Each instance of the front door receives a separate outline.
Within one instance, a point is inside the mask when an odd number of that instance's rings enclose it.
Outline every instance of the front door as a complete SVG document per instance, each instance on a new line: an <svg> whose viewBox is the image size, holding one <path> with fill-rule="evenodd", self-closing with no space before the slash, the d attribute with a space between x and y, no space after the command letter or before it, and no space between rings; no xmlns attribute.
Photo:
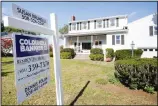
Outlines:
<svg viewBox="0 0 158 106"><path fill-rule="evenodd" d="M82 43L82 50L90 50L91 48L91 43Z"/></svg>

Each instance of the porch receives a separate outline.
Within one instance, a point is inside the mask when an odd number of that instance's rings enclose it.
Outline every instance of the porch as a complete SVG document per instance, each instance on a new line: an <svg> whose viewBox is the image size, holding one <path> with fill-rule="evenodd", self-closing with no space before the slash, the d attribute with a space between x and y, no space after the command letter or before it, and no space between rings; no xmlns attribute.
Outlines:
<svg viewBox="0 0 158 106"><path fill-rule="evenodd" d="M64 48L73 48L75 50L76 54L90 54L90 49L93 48L99 48L103 49L103 45L107 44L106 43L106 34L102 34L104 35L92 35L76 36L69 36L64 38Z"/></svg>

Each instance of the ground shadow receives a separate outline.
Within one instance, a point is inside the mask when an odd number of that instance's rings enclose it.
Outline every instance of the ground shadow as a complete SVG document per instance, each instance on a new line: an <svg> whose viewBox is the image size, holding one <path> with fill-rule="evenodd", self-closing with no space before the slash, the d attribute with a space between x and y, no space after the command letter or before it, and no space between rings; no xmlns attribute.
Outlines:
<svg viewBox="0 0 158 106"><path fill-rule="evenodd" d="M1 76L4 77L2 76L7 76L9 73L13 73L13 71L8 71L10 72L1 72Z"/></svg>
<svg viewBox="0 0 158 106"><path fill-rule="evenodd" d="M87 81L86 85L83 87L79 93L75 98L70 104L71 106L75 104L75 103L78 99L81 95L82 96L83 93L86 88L90 82L91 81Z"/></svg>

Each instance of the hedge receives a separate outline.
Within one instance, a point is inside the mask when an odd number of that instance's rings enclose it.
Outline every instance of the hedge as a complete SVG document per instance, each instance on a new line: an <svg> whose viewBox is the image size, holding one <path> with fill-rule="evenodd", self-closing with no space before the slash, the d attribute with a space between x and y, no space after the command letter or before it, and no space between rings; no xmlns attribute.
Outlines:
<svg viewBox="0 0 158 106"><path fill-rule="evenodd" d="M34 32L28 31L22 30L24 29L19 29L11 27L4 27L4 32L9 32L7 33L14 32L21 32L19 33L23 32L27 33L26 32L29 34L36 35L36 33Z"/></svg>
<svg viewBox="0 0 158 106"><path fill-rule="evenodd" d="M111 48L107 48L106 51L106 58L113 58L114 56L114 50Z"/></svg>
<svg viewBox="0 0 158 106"><path fill-rule="evenodd" d="M91 54L103 54L103 50L99 48L92 48L90 51Z"/></svg>
<svg viewBox="0 0 158 106"><path fill-rule="evenodd" d="M157 59L151 58L142 58L140 59L133 59L123 60L119 60L115 62L115 77L117 77L120 81L121 82L127 86L128 86L132 89L141 89L148 90L146 89L151 90L153 87L156 91L157 89Z"/></svg>
<svg viewBox="0 0 158 106"><path fill-rule="evenodd" d="M60 53L66 52L70 52L71 53L71 57L74 58L76 54L74 51L74 49L70 48L65 48L61 50Z"/></svg>
<svg viewBox="0 0 158 106"><path fill-rule="evenodd" d="M124 49L120 50L116 50L115 55L115 60L121 60L133 58L140 58L143 52L141 49L134 49L134 55L132 58L132 53L131 49Z"/></svg>
<svg viewBox="0 0 158 106"><path fill-rule="evenodd" d="M91 60L98 61L103 61L104 59L104 55L102 54L90 54L89 56Z"/></svg>
<svg viewBox="0 0 158 106"><path fill-rule="evenodd" d="M72 59L72 56L70 52L62 52L60 55L61 59Z"/></svg>

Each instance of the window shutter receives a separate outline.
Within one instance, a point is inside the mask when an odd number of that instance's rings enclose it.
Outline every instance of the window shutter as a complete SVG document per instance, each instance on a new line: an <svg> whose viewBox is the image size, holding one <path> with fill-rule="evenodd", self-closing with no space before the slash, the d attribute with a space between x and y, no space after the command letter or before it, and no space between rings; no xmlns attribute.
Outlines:
<svg viewBox="0 0 158 106"><path fill-rule="evenodd" d="M153 36L153 26L149 26L149 30L150 36Z"/></svg>
<svg viewBox="0 0 158 106"><path fill-rule="evenodd" d="M96 20L94 20L94 29L96 29Z"/></svg>
<svg viewBox="0 0 158 106"><path fill-rule="evenodd" d="M112 45L115 45L115 35L112 35Z"/></svg>
<svg viewBox="0 0 158 106"><path fill-rule="evenodd" d="M116 18L116 27L119 27L119 18Z"/></svg>
<svg viewBox="0 0 158 106"><path fill-rule="evenodd" d="M69 31L71 31L71 22L69 25Z"/></svg>
<svg viewBox="0 0 158 106"><path fill-rule="evenodd" d="M77 23L77 30L79 30L79 23Z"/></svg>
<svg viewBox="0 0 158 106"><path fill-rule="evenodd" d="M107 44L107 35L105 35L105 44Z"/></svg>
<svg viewBox="0 0 158 106"><path fill-rule="evenodd" d="M103 21L103 28L105 28L105 18Z"/></svg>
<svg viewBox="0 0 158 106"><path fill-rule="evenodd" d="M121 35L121 44L124 45L124 35Z"/></svg>
<svg viewBox="0 0 158 106"><path fill-rule="evenodd" d="M109 26L109 19L107 19L107 29Z"/></svg>
<svg viewBox="0 0 158 106"><path fill-rule="evenodd" d="M80 31L81 29L81 25L82 23L80 21Z"/></svg>
<svg viewBox="0 0 158 106"><path fill-rule="evenodd" d="M88 29L90 29L90 21L88 21Z"/></svg>

